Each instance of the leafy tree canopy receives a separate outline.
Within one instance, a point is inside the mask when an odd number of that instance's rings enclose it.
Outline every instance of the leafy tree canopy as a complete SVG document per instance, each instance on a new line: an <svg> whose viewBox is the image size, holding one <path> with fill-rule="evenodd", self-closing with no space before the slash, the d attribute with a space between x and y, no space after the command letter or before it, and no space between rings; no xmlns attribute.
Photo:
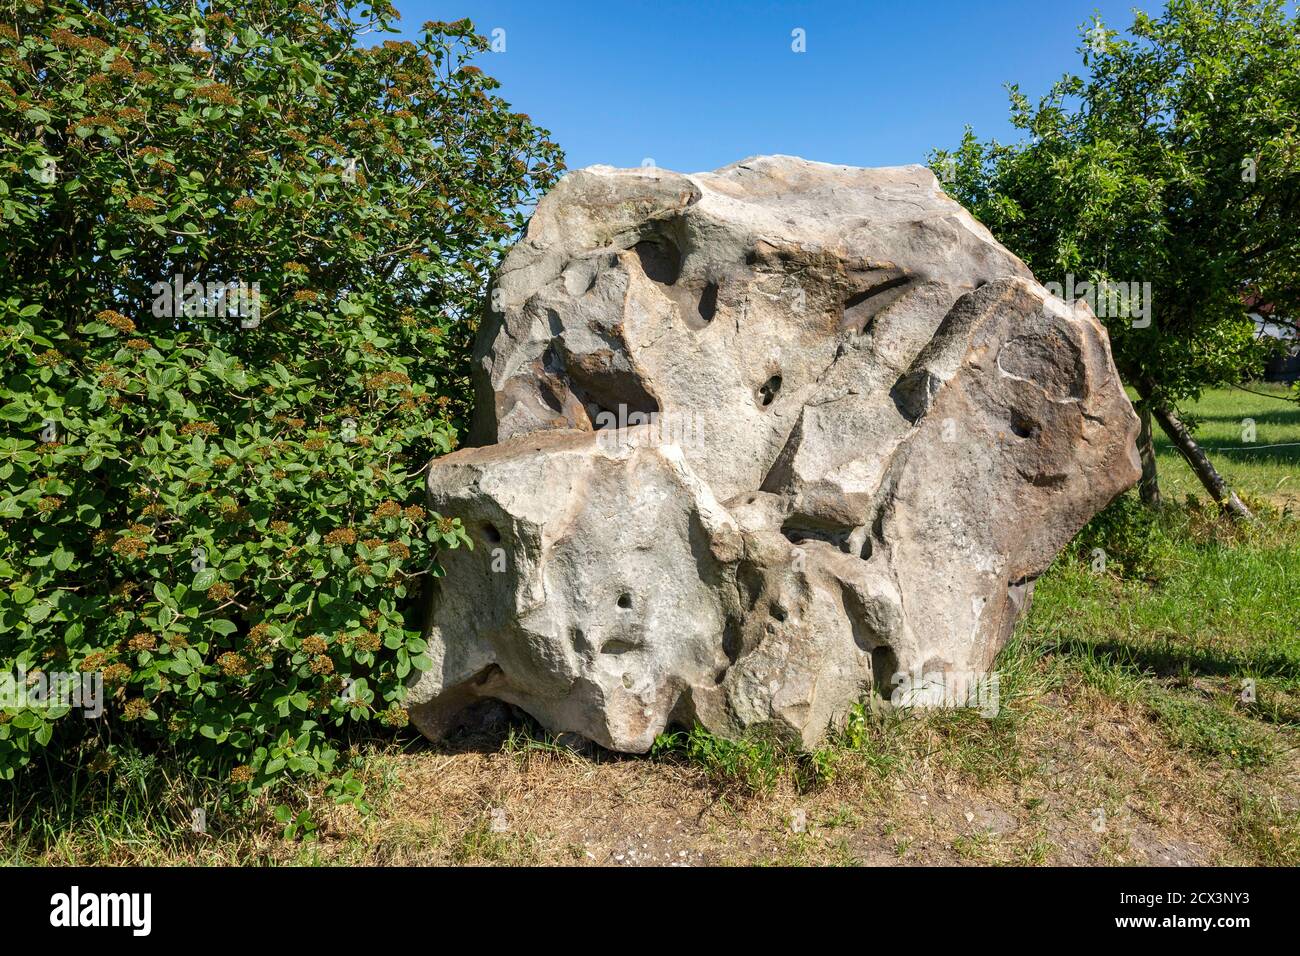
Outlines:
<svg viewBox="0 0 1300 956"><path fill-rule="evenodd" d="M1065 75L1036 106L1014 85L1010 87L1012 121L1028 138L1012 145L979 140L968 127L959 149L934 153L933 164L949 190L1044 280L1150 284L1150 325L1129 315L1105 315L1120 373L1155 407L1172 407L1210 386L1237 381L1261 360L1248 312L1254 303L1270 303L1281 315L1300 316L1300 17L1287 14L1283 0L1172 0L1159 18L1138 12L1126 37L1095 22L1082 29L1084 76Z"/></svg>

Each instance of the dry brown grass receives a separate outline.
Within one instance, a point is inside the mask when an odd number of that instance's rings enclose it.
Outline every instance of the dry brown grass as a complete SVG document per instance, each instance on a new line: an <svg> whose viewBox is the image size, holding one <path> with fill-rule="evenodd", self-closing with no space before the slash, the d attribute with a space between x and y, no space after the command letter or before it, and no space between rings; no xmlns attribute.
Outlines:
<svg viewBox="0 0 1300 956"><path fill-rule="evenodd" d="M976 739L943 715L913 718L879 731L898 760L882 769L879 752L838 751L832 780L802 791L790 773L782 773L773 789L758 793L720 783L708 770L676 760L575 755L556 748L487 745L450 752L429 748L374 754L366 764L382 795L369 818L349 808L322 811L320 841L307 847L280 843L276 862L356 864L549 864L553 865L944 864L1179 865L1275 863L1243 835L1243 826L1258 827L1267 802L1293 810L1297 764L1291 756L1271 768L1248 771L1205 762L1174 746L1144 708L1076 682L1020 705L1013 745ZM504 811L504 830L494 829L494 811ZM799 810L807 821L803 833L793 824Z"/></svg>
<svg viewBox="0 0 1300 956"><path fill-rule="evenodd" d="M838 749L831 779L803 790L784 767L771 789L755 793L681 759L578 755L525 737L447 749L418 744L374 750L361 759L374 805L370 815L309 796L320 829L312 842L284 841L267 814L212 836L186 836L178 844L74 832L31 862L135 864L532 865L921 865L944 864L1183 865L1271 863L1272 847L1294 839L1296 761L1291 756L1271 768L1248 771L1205 762L1172 745L1144 708L1076 682L1018 703L1014 735L993 737L947 715L929 715L875 728L862 750ZM1283 812L1271 822L1259 815L1270 803ZM800 810L807 821L803 833L793 824Z"/></svg>

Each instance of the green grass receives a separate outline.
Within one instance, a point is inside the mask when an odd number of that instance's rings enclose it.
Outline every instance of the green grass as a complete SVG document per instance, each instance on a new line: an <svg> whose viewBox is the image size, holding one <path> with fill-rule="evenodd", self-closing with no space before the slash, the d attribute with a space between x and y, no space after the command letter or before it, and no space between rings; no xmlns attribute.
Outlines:
<svg viewBox="0 0 1300 956"><path fill-rule="evenodd" d="M1142 697L1180 739L1206 752L1233 753L1246 762L1263 760L1261 746L1244 726L1258 724L1300 731L1300 522L1283 516L1264 520L1256 529L1238 530L1184 509L1170 508L1156 520L1151 563L1155 580L1131 580L1093 572L1088 564L1065 556L1038 583L1032 608L1020 631L1029 645L1069 661L1091 684L1117 696Z"/></svg>
<svg viewBox="0 0 1300 956"><path fill-rule="evenodd" d="M1183 411L1189 424L1195 427L1194 437L1210 456L1216 467L1236 492L1255 498L1287 497L1300 503L1300 404L1285 399L1296 394L1286 386L1260 383L1248 385L1249 391L1238 388L1216 389L1205 392L1199 401L1187 404ZM1155 444L1162 492L1166 497L1181 501L1188 494L1206 496L1201 485L1186 463L1157 426L1155 430ZM1255 422L1255 442L1243 440L1247 418Z"/></svg>
<svg viewBox="0 0 1300 956"><path fill-rule="evenodd" d="M34 855L47 855L52 862L72 862L87 848L99 859L110 860L121 847L149 847L163 856L183 851L188 825L184 819L191 805L203 806L206 802L189 800L194 784L159 763L153 756L130 753L115 766L111 775L74 756L67 764L43 753L7 793L6 820L0 832L0 862L12 864Z"/></svg>
<svg viewBox="0 0 1300 956"><path fill-rule="evenodd" d="M759 733L740 739L732 740L712 734L698 726L688 731L661 734L652 747L651 756L663 760L680 760L702 769L719 788L737 790L749 795L770 793L777 786L784 774L790 773L799 778L804 776L802 764L812 760L815 766L824 766L824 760L817 761L819 753L804 754L790 745Z"/></svg>

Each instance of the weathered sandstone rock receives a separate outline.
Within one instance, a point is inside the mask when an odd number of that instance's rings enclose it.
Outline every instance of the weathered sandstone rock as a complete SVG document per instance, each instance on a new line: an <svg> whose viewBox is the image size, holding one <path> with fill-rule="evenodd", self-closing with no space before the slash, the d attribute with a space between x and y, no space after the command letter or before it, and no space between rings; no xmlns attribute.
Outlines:
<svg viewBox="0 0 1300 956"><path fill-rule="evenodd" d="M1056 300L920 167L861 169L764 156L701 175L596 167L572 173L541 201L528 230L500 268L476 348L476 445L436 461L428 476L431 506L466 523L476 547L448 552L428 631L434 664L410 689L416 725L436 737L473 701L491 697L519 706L557 733L575 733L613 749L642 752L671 721L731 734L762 725L810 744L873 686L888 698L903 674L980 674L989 668L1042 571L1078 528L1139 476L1133 441L1139 424L1118 380L1104 330L1086 307Z"/></svg>

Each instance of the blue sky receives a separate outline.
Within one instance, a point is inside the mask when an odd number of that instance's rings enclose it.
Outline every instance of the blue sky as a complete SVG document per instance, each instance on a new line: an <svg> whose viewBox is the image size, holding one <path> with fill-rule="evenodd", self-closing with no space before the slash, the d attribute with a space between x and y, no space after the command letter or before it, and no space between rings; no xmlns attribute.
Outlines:
<svg viewBox="0 0 1300 956"><path fill-rule="evenodd" d="M598 163L632 167L650 159L662 167L689 172L712 169L756 153L786 153L820 161L868 166L921 162L930 148L956 144L966 123L984 137L1012 138L1004 84L1014 80L1035 98L1065 71L1079 69L1077 26L1097 14L1109 27L1127 28L1134 6L1158 13L1161 0L879 0L804 2L757 0L609 0L585 3L562 0L397 0L404 28L415 32L424 21L471 17L482 35L504 29L505 52L483 54L476 63L502 81L501 95L552 132L572 168ZM806 53L793 53L791 32L805 30Z"/></svg>

